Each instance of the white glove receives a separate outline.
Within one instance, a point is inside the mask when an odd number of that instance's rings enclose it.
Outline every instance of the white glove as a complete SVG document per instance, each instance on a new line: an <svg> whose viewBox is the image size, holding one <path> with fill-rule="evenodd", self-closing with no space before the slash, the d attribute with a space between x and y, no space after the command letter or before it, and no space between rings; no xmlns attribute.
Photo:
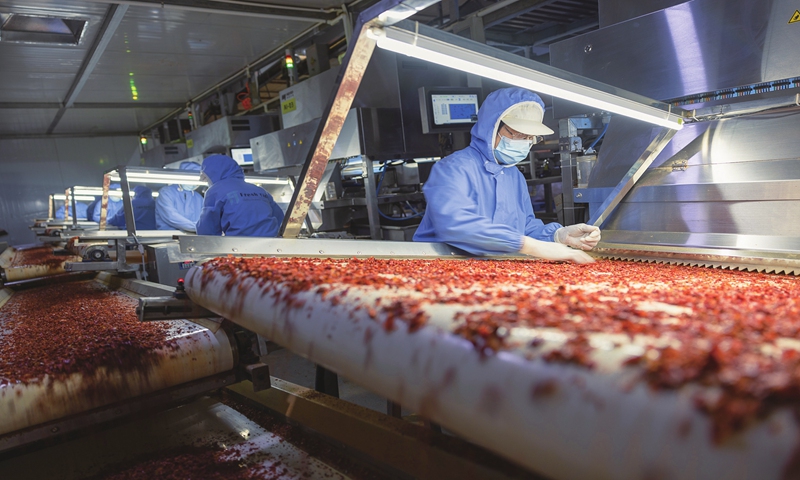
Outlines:
<svg viewBox="0 0 800 480"><path fill-rule="evenodd" d="M582 223L560 228L554 233L554 241L580 250L590 250L597 245L601 238L601 233L598 227Z"/></svg>
<svg viewBox="0 0 800 480"><path fill-rule="evenodd" d="M595 261L592 257L581 251L573 249L561 244L536 240L526 236L523 241L523 246L520 253L548 260L561 261L567 261L582 264L591 263Z"/></svg>

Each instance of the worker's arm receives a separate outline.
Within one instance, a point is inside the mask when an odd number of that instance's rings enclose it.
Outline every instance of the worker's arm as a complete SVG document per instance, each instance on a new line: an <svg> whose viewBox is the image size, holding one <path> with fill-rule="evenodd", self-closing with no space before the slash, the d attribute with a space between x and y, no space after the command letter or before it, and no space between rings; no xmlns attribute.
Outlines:
<svg viewBox="0 0 800 480"><path fill-rule="evenodd" d="M574 249L562 244L549 241L543 241L534 239L530 237L523 237L523 245L519 253L548 260L559 261L567 261L582 264L590 263L594 262L593 258L582 251Z"/></svg>
<svg viewBox="0 0 800 480"><path fill-rule="evenodd" d="M201 212L200 217L196 225L196 231L198 235L222 235L221 218L224 200L217 201L216 195L213 188L209 188L204 199L203 208Z"/></svg>
<svg viewBox="0 0 800 480"><path fill-rule="evenodd" d="M545 224L539 219L535 217L530 196L527 192L527 186L522 175L519 181L523 183L520 190L523 194L519 200L520 208L525 212L526 218L525 235L532 238L543 241L554 241L554 233L563 226L556 222Z"/></svg>
<svg viewBox="0 0 800 480"><path fill-rule="evenodd" d="M107 219L107 225L115 226L122 229L126 228L126 222L125 217L124 208L120 208L122 209L117 210L115 214L111 217Z"/></svg>

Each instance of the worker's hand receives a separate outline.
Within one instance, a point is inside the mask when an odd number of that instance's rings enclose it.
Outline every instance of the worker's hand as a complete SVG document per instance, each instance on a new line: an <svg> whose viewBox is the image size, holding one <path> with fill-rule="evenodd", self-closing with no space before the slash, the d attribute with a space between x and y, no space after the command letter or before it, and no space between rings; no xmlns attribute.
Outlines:
<svg viewBox="0 0 800 480"><path fill-rule="evenodd" d="M595 247L601 239L601 233L598 227L583 223L564 227L557 229L554 236L554 241L577 249L588 251Z"/></svg>
<svg viewBox="0 0 800 480"><path fill-rule="evenodd" d="M593 263L594 259L582 251L574 249L558 243L541 241L528 237L524 237L523 246L520 253L548 260L573 262L580 264Z"/></svg>

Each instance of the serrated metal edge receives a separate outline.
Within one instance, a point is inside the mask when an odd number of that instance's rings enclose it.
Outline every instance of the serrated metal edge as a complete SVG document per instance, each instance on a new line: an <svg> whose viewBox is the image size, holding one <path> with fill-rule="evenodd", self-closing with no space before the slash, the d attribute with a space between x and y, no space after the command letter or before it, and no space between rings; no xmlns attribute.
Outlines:
<svg viewBox="0 0 800 480"><path fill-rule="evenodd" d="M633 261L637 262L674 265L695 267L712 268L735 271L741 271L800 276L800 268L775 266L738 264L734 262L728 263L688 260L690 259L670 259L654 257L641 257L628 255L608 253L599 253L594 256L606 259L613 260Z"/></svg>

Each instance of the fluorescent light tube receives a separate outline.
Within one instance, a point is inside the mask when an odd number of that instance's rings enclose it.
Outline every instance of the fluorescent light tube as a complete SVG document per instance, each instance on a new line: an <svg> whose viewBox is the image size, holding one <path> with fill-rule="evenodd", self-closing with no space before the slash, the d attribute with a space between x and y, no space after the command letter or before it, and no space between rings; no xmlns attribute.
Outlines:
<svg viewBox="0 0 800 480"><path fill-rule="evenodd" d="M79 195L75 194L75 200L78 201L93 201L95 197L91 196ZM62 194L57 194L53 195L53 200L63 201L67 200L66 199L66 195Z"/></svg>
<svg viewBox="0 0 800 480"><path fill-rule="evenodd" d="M389 51L449 67L468 73L488 78L592 107L601 110L622 115L671 129L678 130L683 127L683 119L678 115L661 109L541 72L482 54L445 42L427 37L396 27L371 27L366 34L376 40L378 47Z"/></svg>
<svg viewBox="0 0 800 480"><path fill-rule="evenodd" d="M199 175L189 175L166 173L161 172L157 173L131 172L127 172L127 178L129 182L138 183L165 184L207 185L207 183L199 179ZM288 179L258 177L250 176L245 176L245 182L258 185L287 185ZM120 179L119 173L115 172L110 174L110 181L119 183Z"/></svg>

